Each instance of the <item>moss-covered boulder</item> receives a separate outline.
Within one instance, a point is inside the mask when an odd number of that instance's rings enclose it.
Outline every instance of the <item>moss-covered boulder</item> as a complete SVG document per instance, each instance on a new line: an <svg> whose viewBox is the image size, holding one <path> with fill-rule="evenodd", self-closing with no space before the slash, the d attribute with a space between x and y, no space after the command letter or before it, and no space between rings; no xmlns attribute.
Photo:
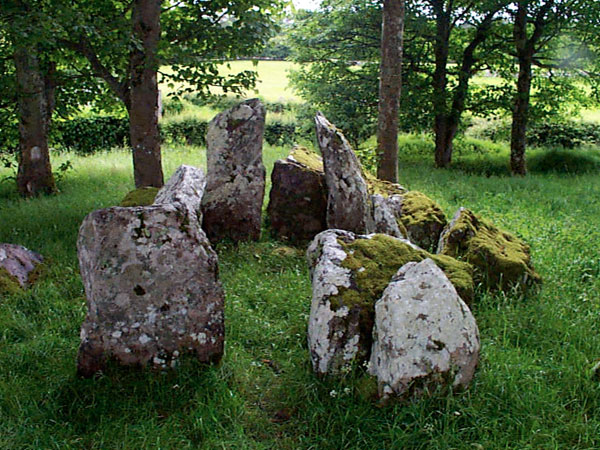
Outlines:
<svg viewBox="0 0 600 450"><path fill-rule="evenodd" d="M153 204L158 193L159 189L155 187L143 187L131 191L127 194L120 203L119 206L125 207L148 206Z"/></svg>
<svg viewBox="0 0 600 450"><path fill-rule="evenodd" d="M309 347L314 370L319 374L334 373L344 366L364 362L368 359L371 347L374 318L374 306L396 272L408 262L419 262L429 258L433 259L451 281L463 300L470 302L473 294L472 267L468 264L444 255L433 255L404 240L381 234L362 236L339 230L328 230L317 235L309 247L307 254L313 285L313 294L308 334Z"/></svg>
<svg viewBox="0 0 600 450"><path fill-rule="evenodd" d="M541 283L541 277L535 270L531 261L530 247L520 239L510 233L501 230L492 224L465 208L460 208L441 235L438 246L438 254L453 257L469 262L475 269L475 281L488 288L506 290L516 287L525 288Z"/></svg>
<svg viewBox="0 0 600 450"><path fill-rule="evenodd" d="M409 240L420 247L429 251L435 251L439 240L440 235L447 223L445 215L441 208L432 200L421 192L415 191L410 191L400 196L395 196L389 200L399 223L406 231L406 235Z"/></svg>
<svg viewBox="0 0 600 450"><path fill-rule="evenodd" d="M277 238L296 242L311 240L314 236L327 228L326 220L327 198L322 159L316 154L302 147L295 147L287 158L275 162L271 178L272 184L267 212L268 222L272 235Z"/></svg>

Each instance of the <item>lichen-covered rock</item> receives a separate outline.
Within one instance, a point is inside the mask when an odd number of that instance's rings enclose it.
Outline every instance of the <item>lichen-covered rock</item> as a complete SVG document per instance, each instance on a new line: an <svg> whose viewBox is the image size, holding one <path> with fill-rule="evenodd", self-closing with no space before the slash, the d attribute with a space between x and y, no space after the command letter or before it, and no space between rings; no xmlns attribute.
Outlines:
<svg viewBox="0 0 600 450"><path fill-rule="evenodd" d="M371 349L375 302L379 299L395 273L408 262L432 258L445 272L466 299L470 300L473 293L473 284L470 265L444 256L429 254L408 241L381 234L363 236L340 230L327 230L316 236L307 251L307 259L310 267L313 291L308 333L308 341L314 370L319 374L334 373L343 367L355 363L359 364L367 360Z"/></svg>
<svg viewBox="0 0 600 450"><path fill-rule="evenodd" d="M184 208L201 223L202 219L201 206L206 180L202 169L186 165L181 165L170 178L166 184L159 191L154 200L154 205L165 204L172 204L176 206Z"/></svg>
<svg viewBox="0 0 600 450"><path fill-rule="evenodd" d="M301 147L295 147L286 159L276 161L272 174L272 187L270 193L270 199L267 211L269 224L273 235L278 238L294 241L306 241L311 239L317 234L327 228L326 221L327 202L325 180L321 157Z"/></svg>
<svg viewBox="0 0 600 450"><path fill-rule="evenodd" d="M148 206L153 204L157 195L159 191L159 188L153 187L143 187L131 191L128 193L126 195L118 206L125 207Z"/></svg>
<svg viewBox="0 0 600 450"><path fill-rule="evenodd" d="M530 249L528 245L515 236L499 229L489 222L484 220L466 208L460 208L441 235L438 246L438 254L446 255L467 261L474 266L476 281L488 288L505 290L515 287L526 288L541 283L541 278L535 270L531 261Z"/></svg>
<svg viewBox="0 0 600 450"><path fill-rule="evenodd" d="M387 202L397 220L406 231L406 237L412 242L420 247L429 251L436 251L440 235L447 222L445 215L440 207L433 201L423 194L417 191L410 191L400 195L394 195L388 198Z"/></svg>
<svg viewBox="0 0 600 450"><path fill-rule="evenodd" d="M370 198L367 184L362 175L362 168L350 145L343 134L320 113L316 114L315 121L317 138L323 158L327 189L327 226L331 229L341 229L361 234L372 232L374 228Z"/></svg>
<svg viewBox="0 0 600 450"><path fill-rule="evenodd" d="M421 394L440 385L466 388L471 380L477 365L480 345L478 329L474 318L466 304L461 300L451 282L433 260L426 259L419 263L413 262L407 264L398 271L375 305L375 324L373 332L373 343L368 372L377 377L380 396L385 399L391 396L404 397Z"/></svg>
<svg viewBox="0 0 600 450"><path fill-rule="evenodd" d="M379 194L375 194L371 196L373 209L374 229L375 233L385 234L400 238L407 238L407 232L402 223L396 218L395 211L393 204L395 199L399 195L394 195L386 198Z"/></svg>
<svg viewBox="0 0 600 450"><path fill-rule="evenodd" d="M31 284L33 275L35 274L37 269L43 261L43 257L39 254L19 245L4 243L0 245L0 294L15 294L26 288Z"/></svg>
<svg viewBox="0 0 600 450"><path fill-rule="evenodd" d="M217 115L209 124L206 140L207 144L207 182L202 202L203 218L202 226L212 243L227 238L236 241L258 240L260 236L261 228L261 216L265 185L265 170L262 160L262 150L266 111L259 99L246 100L231 109Z"/></svg>
<svg viewBox="0 0 600 450"><path fill-rule="evenodd" d="M224 293L218 278L218 260L205 235L186 210L170 205L156 205L147 207L125 208L114 207L93 212L84 219L78 238L78 253L80 268L87 299L88 312L81 329L81 344L78 357L78 374L89 376L102 369L108 359L113 359L124 365L135 366L172 367L183 354L190 353L203 362L216 362L222 357L224 344Z"/></svg>

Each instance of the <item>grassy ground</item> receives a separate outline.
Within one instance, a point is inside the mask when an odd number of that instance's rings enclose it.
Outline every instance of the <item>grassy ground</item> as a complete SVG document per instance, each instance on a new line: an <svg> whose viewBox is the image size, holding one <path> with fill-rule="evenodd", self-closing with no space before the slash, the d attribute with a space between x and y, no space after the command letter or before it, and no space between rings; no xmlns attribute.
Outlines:
<svg viewBox="0 0 600 450"><path fill-rule="evenodd" d="M265 236L257 243L219 246L220 272L227 294L226 309L227 342L225 358L219 367L201 367L189 361L176 372L161 374L112 368L95 380L81 380L75 377L75 360L85 307L75 250L77 231L83 217L94 209L116 204L132 186L130 155L125 152L111 152L83 158L72 155L55 157L54 165L69 158L75 167L60 184L61 195L31 200L18 200L11 182L0 185L0 242L18 242L49 257L50 269L37 286L25 294L0 299L0 448L38 449L43 448L231 448L240 449L441 448L577 448L600 448L600 382L591 378L591 369L600 354L599 320L600 306L600 259L598 255L600 202L600 181L597 174L538 173L519 180L486 171L496 162L474 156L473 169L432 170L430 159L409 158L401 161L401 179L408 187L425 192L439 202L449 216L460 206L467 206L526 239L532 246L534 260L545 281L542 292L527 297L483 295L474 309L482 337L482 359L471 389L456 395L438 394L418 402L378 409L371 400L362 380L349 377L340 381L316 378L311 372L306 342L306 328L310 305L310 284L302 249L282 257L276 249L284 245ZM179 147L164 150L166 173L171 173L181 163L204 165L202 148ZM267 168L288 149L270 146L264 151Z"/></svg>

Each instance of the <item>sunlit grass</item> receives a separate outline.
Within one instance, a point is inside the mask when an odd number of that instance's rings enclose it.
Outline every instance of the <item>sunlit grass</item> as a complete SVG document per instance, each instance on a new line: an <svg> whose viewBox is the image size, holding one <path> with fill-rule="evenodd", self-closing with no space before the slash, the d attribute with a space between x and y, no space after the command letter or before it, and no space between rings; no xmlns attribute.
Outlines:
<svg viewBox="0 0 600 450"><path fill-rule="evenodd" d="M111 369L98 379L80 380L75 377L75 359L85 307L74 247L82 217L94 209L115 205L133 185L130 152L123 151L103 152L86 158L71 154L53 155L54 166L69 159L75 168L60 183L60 195L29 200L18 199L12 182L0 184L0 241L26 245L50 258L50 270L37 286L23 295L0 298L0 448L14 449L67 448L258 448L286 449L473 448L600 448L600 383L591 377L590 369L600 356L600 260L598 255L600 204L600 178L597 174L536 173L524 178L514 178L488 170L507 156L501 147L487 155L457 154L458 170L434 170L431 156L400 157L401 182L436 199L450 217L459 206L468 207L530 242L535 265L544 278L542 292L525 297L482 295L473 310L479 325L482 342L481 362L470 390L453 395L437 394L422 401L378 409L366 394L361 380L349 376L340 381L316 378L311 371L305 339L311 289L302 247L295 255L279 256L274 250L285 244L269 239L266 230L260 243L218 246L221 279L226 291L227 352L220 367L203 368L189 362L170 374ZM200 147L166 147L162 150L167 177L181 163L205 166L205 152ZM270 172L275 160L287 154L288 148L266 147L264 160ZM469 172L459 165L473 157ZM424 137L415 146L428 144ZM3 169L0 178L11 173Z"/></svg>

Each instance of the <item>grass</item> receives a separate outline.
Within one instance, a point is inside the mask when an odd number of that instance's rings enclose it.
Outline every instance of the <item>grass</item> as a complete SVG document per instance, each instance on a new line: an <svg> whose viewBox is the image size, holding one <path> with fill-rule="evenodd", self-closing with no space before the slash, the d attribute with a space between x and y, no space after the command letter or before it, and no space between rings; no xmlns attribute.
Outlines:
<svg viewBox="0 0 600 450"><path fill-rule="evenodd" d="M257 96L271 102L297 102L301 100L288 85L287 74L289 71L296 68L297 64L286 61L257 61L241 60L239 61L232 61L225 63L220 66L220 75L227 75L235 74L245 71L253 71L257 72L258 83L255 89L245 92L243 96L247 98L251 98ZM174 90L167 83L163 81L160 87L164 94L167 95ZM223 92L219 88L215 88L211 91L216 94L220 94ZM161 68L162 72L169 73L170 68Z"/></svg>
<svg viewBox="0 0 600 450"><path fill-rule="evenodd" d="M532 247L534 263L545 280L541 293L527 297L483 295L474 308L482 339L482 359L470 390L453 395L438 393L422 401L383 408L376 407L363 380L348 376L341 380L318 379L311 370L305 341L311 290L302 248L284 257L276 250L284 245L265 236L257 243L218 246L221 279L226 291L227 354L219 367L201 367L189 361L175 372L165 374L113 368L94 380L80 380L75 375L75 360L85 308L75 249L78 228L84 216L95 209L117 204L133 186L130 154L119 150L87 157L65 154L54 157L54 165L69 159L75 168L60 182L61 195L20 201L11 182L0 184L0 242L19 243L44 254L50 261L49 271L29 293L0 298L0 448L38 449L43 448L133 449L144 448L326 449L357 448L487 448L600 448L600 383L592 378L590 370L600 355L600 259L598 255L600 203L600 180L597 173L535 173L525 178L511 178L495 172L487 173L486 165L504 156L501 148L487 159L472 152L457 158L474 158L476 170L433 170L430 158L404 157L400 163L402 183L437 200L448 215L464 205L523 237ZM170 175L180 163L205 165L202 148L177 147L164 149L165 172ZM287 148L266 147L265 163L270 171L274 161L287 153Z"/></svg>

